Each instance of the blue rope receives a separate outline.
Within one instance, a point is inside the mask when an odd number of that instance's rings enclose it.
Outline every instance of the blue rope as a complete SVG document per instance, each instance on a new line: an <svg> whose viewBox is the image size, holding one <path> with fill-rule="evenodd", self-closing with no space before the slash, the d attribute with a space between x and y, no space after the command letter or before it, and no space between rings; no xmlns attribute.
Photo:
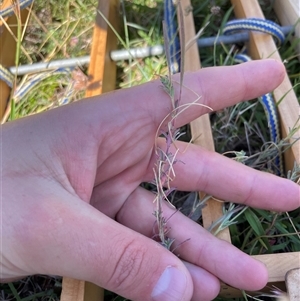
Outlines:
<svg viewBox="0 0 300 301"><path fill-rule="evenodd" d="M230 21L224 27L223 31L224 35L233 33L237 31L256 31L272 35L276 40L278 45L281 45L284 41L284 34L279 26L275 23L271 21L262 19L252 18L247 19L242 19ZM268 126L270 134L270 139L274 144L278 144L280 140L280 134L278 113L275 101L271 93L267 93L259 98L259 99L263 106L268 122ZM275 174L283 177L284 173L283 159L279 149L274 159L275 165L273 169ZM247 55L243 53L237 53L234 58L236 63L241 63L251 61L251 58Z"/></svg>
<svg viewBox="0 0 300 301"><path fill-rule="evenodd" d="M172 0L165 0L164 5L164 19L166 23L167 27L167 36L169 41L170 47L169 49L171 62L167 62L171 64L170 65L172 74L180 72L180 63L181 59L180 50L180 41L179 41L177 33L178 33L177 28L176 21L175 23L176 17L176 4L175 6Z"/></svg>

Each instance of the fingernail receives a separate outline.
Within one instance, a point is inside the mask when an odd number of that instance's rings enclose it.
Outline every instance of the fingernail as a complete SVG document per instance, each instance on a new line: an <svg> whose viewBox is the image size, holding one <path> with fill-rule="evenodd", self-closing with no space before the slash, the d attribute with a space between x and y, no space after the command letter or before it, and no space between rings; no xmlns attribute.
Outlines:
<svg viewBox="0 0 300 301"><path fill-rule="evenodd" d="M181 271L174 267L167 267L159 279L152 292L151 298L155 301L178 301L182 300L183 295L186 288L187 282L186 276Z"/></svg>

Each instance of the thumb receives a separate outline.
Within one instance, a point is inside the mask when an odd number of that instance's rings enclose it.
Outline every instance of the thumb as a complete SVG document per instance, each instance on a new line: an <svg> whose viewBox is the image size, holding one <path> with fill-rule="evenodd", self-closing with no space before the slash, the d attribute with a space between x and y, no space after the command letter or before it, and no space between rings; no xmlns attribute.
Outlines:
<svg viewBox="0 0 300 301"><path fill-rule="evenodd" d="M187 269L181 261L173 254L156 242L116 222L91 206L75 198L66 202L61 201L51 205L52 211L48 210L34 214L44 218L35 219L36 223L31 222L35 233L32 242L28 241L31 250L38 250L38 246L32 247L38 242L42 253L36 255L36 251L30 251L27 263L31 262L36 267L33 273L54 274L89 281L132 300L154 300L161 301L191 300L193 289L192 279ZM55 220L53 216L60 217Z"/></svg>

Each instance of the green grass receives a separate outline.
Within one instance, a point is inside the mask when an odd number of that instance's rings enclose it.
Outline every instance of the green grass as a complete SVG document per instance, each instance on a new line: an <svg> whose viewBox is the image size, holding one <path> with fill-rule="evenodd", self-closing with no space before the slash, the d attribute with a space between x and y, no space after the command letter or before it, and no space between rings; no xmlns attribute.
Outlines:
<svg viewBox="0 0 300 301"><path fill-rule="evenodd" d="M61 2L52 0L48 1L36 0L22 45L25 51L21 51L19 60L20 64L86 55L90 53L93 23L95 18L97 1L70 0ZM216 150L220 153L227 153L246 164L262 169L268 168L268 155L271 151L267 148L269 139L266 119L262 106L257 102L251 101L229 108L211 115L212 128ZM239 208L229 204L224 209L224 214L229 211L233 215L227 216L226 223L230 224L230 230L233 244L249 254L265 254L300 251L299 227L300 221L299 209L288 213L277 213L255 209L247 209L242 214L232 213ZM15 103L14 112L9 119L15 119L59 106L63 96L72 88L70 102L81 98L84 94L86 75L86 67L66 75L54 75L41 83L23 98ZM162 31L163 1L153 1L133 0L124 2L124 6L119 9L124 12L123 19L122 39L127 48L163 44ZM18 282L0 285L0 299L23 300L59 300L61 288L60 277L33 276ZM164 56L118 62L118 88L134 86L168 73L166 61ZM210 23L204 32L204 36L216 35L224 22L233 15L228 1L194 1L192 3L196 29L202 28L210 18ZM287 71L300 103L300 64L295 54L294 45L287 41L280 49L280 54L285 61ZM202 67L228 65L232 64L231 45L200 49ZM183 208L188 216L194 209L197 214L193 216L199 218L199 210L195 208L195 194L178 192L174 192L171 197L173 202ZM273 18L272 1L260 1L266 17ZM126 300L107 291L104 300ZM212 14L211 8L215 5L221 8L220 13ZM186 134L182 139L190 141L189 127L185 127ZM295 175L296 180L300 173L299 168ZM244 297L236 300L245 300Z"/></svg>
<svg viewBox="0 0 300 301"><path fill-rule="evenodd" d="M23 65L42 61L45 62L56 59L64 59L83 56L90 53L92 38L93 27L96 14L97 0L82 1L78 0L56 1L46 1L36 0L29 14L30 18L24 29L24 37L21 44L22 45L17 65ZM75 101L83 97L86 86L86 66L83 66L62 76L52 72L53 75L42 81L21 99L16 100L13 109L13 114L7 115L6 119L10 120L46 110L56 107L60 105L60 100L68 93L71 86L73 86L69 98L69 102ZM27 82L30 79L25 76L22 80L19 78L16 84L17 88L21 87L23 82Z"/></svg>
<svg viewBox="0 0 300 301"><path fill-rule="evenodd" d="M15 300L16 301L38 301L36 300L45 301L56 301L60 300L60 295L62 286L61 283L61 277L47 276L40 276L35 276L27 277L19 281L6 284L0 284L0 300L3 301Z"/></svg>

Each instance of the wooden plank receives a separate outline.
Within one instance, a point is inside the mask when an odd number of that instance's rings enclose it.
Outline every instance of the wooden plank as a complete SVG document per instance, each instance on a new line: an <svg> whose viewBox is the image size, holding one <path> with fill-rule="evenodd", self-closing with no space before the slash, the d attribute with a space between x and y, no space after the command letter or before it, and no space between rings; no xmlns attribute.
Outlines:
<svg viewBox="0 0 300 301"><path fill-rule="evenodd" d="M84 300L84 288L85 282L65 277L63 277L62 286L61 301L80 301Z"/></svg>
<svg viewBox="0 0 300 301"><path fill-rule="evenodd" d="M0 6L0 9L1 11L6 9L10 7L12 3L11 0L3 0ZM2 34L2 31L4 27L5 29L5 24L9 18L7 17L5 18L1 18L0 21L0 29L1 29L0 33Z"/></svg>
<svg viewBox="0 0 300 301"><path fill-rule="evenodd" d="M99 13L97 13L96 22L93 35L93 46L91 52L91 62L89 68L89 85L86 94L87 97L111 91L115 89L116 75L116 65L110 58L110 52L116 49L117 38L107 22L103 19ZM101 12L114 28L118 28L118 22L119 18L118 13L118 0L113 0L107 1L103 0L99 0L98 9L96 10Z"/></svg>
<svg viewBox="0 0 300 301"><path fill-rule="evenodd" d="M208 113L190 123L191 131L192 135L193 143L204 147L209 150L214 151L214 144L212 135L211 126ZM207 203L206 207L202 209L203 222L203 226L206 228L210 227L214 221L218 220L223 214L222 209L223 203L210 199ZM184 71L196 71L201 68L199 52L198 48L196 43L195 43L187 49L185 55L185 66ZM193 40L196 34L195 29L192 12L184 15L184 23L185 39L186 43L189 41ZM226 229L218 234L218 237L225 240L229 242L231 241L229 230L230 229ZM190 0L181 0L181 4L184 11L188 11L185 9L191 7L191 3ZM202 193L200 193L201 198Z"/></svg>
<svg viewBox="0 0 300 301"><path fill-rule="evenodd" d="M264 263L268 270L269 275L268 286L261 291L265 292L270 292L270 289L273 285L280 289L285 289L285 274L292 268L300 267L300 252L295 252L291 253L287 253L252 256L256 259ZM299 106L297 99L287 75L286 75L284 81L274 92L275 101L279 102L283 96L287 93L283 100L278 107L283 137L286 137L290 129L294 127L298 120ZM258 59L271 57L280 61L281 59L276 46L272 38L268 35L257 33L251 33L248 47L251 57ZM263 14L257 0L231 0L234 7L235 14L237 18L247 18L251 17L264 18ZM295 161L299 164L300 156L300 143L295 143L290 152L287 153L285 160L286 169L291 169ZM241 291L223 284L221 289L220 296L227 298L237 297L241 296ZM299 137L300 132L295 133L295 137ZM247 293L255 295L252 291Z"/></svg>
<svg viewBox="0 0 300 301"><path fill-rule="evenodd" d="M278 109L280 117L281 130L283 139L289 134L290 130L296 127L300 127L299 116L299 110L300 110L298 101L287 74L285 74L284 80L280 86L273 91L276 102L279 102ZM250 33L249 51L252 58L255 59L269 58L269 57L282 61L272 37L268 35L259 33ZM230 0L234 6L235 14L237 18L247 18L251 17L264 18L263 14L257 0ZM295 160L300 165L300 141L296 141L290 150L285 153L285 164L286 170L290 170L293 168ZM294 137L300 137L300 129L294 135Z"/></svg>
<svg viewBox="0 0 300 301"><path fill-rule="evenodd" d="M288 25L293 25L297 24L295 28L295 38L299 40L300 38L300 4L299 0L275 0L274 5L274 9L279 20L281 24L285 26ZM298 42L297 48L298 56L299 61L300 59L300 42Z"/></svg>
<svg viewBox="0 0 300 301"><path fill-rule="evenodd" d="M269 274L269 282L276 283L280 282L285 280L285 276L288 271L294 268L300 268L300 252L292 252L288 253L279 253L275 254L257 255L252 257L266 264Z"/></svg>
<svg viewBox="0 0 300 301"><path fill-rule="evenodd" d="M93 43L91 53L91 57L89 69L89 86L86 92L86 97L97 95L106 92L114 90L116 81L116 64L110 60L109 54L111 50L115 50L117 45L117 40L115 35L105 20L97 13L96 21L93 34ZM62 287L61 301L101 301L104 297L104 290L101 288L91 283L79 280L64 277ZM118 27L118 0L112 0L108 1L104 0L99 0L97 11L101 11L105 18L117 29Z"/></svg>
<svg viewBox="0 0 300 301"><path fill-rule="evenodd" d="M17 19L15 15L12 16L4 20L0 20L0 32L1 30L0 39L0 63L3 67L7 67L15 65L16 47L16 40L12 35L7 28L7 25L15 36L17 36ZM0 121L4 114L11 91L10 87L4 82L0 80ZM21 13L21 20L23 25L28 15L28 10L24 9ZM11 0L7 0L2 3L0 9L3 10L11 5Z"/></svg>
<svg viewBox="0 0 300 301"><path fill-rule="evenodd" d="M298 269L293 269L287 272L286 277L286 283L289 299L291 301L299 301L300 299L300 268L296 268Z"/></svg>
<svg viewBox="0 0 300 301"><path fill-rule="evenodd" d="M92 283L66 277L63 277L62 286L62 291L60 299L62 301L102 301L104 298L104 290L101 288L97 286Z"/></svg>

